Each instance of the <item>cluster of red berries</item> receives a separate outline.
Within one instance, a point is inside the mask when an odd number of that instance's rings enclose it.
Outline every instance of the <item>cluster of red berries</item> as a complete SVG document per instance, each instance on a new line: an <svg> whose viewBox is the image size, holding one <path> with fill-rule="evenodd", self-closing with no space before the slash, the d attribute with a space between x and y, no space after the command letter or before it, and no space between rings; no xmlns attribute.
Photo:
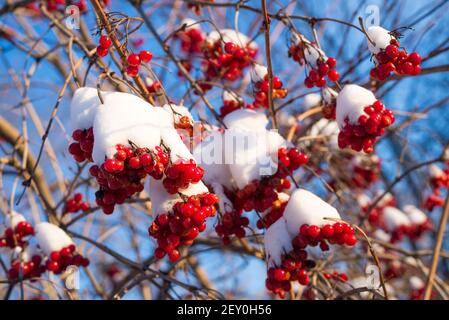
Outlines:
<svg viewBox="0 0 449 320"><path fill-rule="evenodd" d="M220 107L220 113L221 117L225 117L228 114L238 109L245 107L245 105L243 101L240 101L236 99L237 100L223 100L223 105L224 106Z"/></svg>
<svg viewBox="0 0 449 320"><path fill-rule="evenodd" d="M412 225L408 226L407 234L411 241L413 241L421 238L422 234L433 229L433 227L432 223L430 219L427 219L426 221L421 224L417 225Z"/></svg>
<svg viewBox="0 0 449 320"><path fill-rule="evenodd" d="M158 81L154 81L149 85L147 85L147 89L149 92L150 93L157 93L161 90L162 86L162 84Z"/></svg>
<svg viewBox="0 0 449 320"><path fill-rule="evenodd" d="M223 43L220 39L214 43L207 45L204 51L203 70L207 81L219 78L231 81L235 81L243 76L243 70L249 66L250 66L257 53L257 49L251 48L249 45L245 47L241 47L231 42ZM208 87L202 88L207 89Z"/></svg>
<svg viewBox="0 0 449 320"><path fill-rule="evenodd" d="M321 110L323 117L329 120L335 120L336 118L336 102L334 98L334 101L333 101L329 103L325 102Z"/></svg>
<svg viewBox="0 0 449 320"><path fill-rule="evenodd" d="M70 144L68 150L75 160L80 163L86 160L92 162L92 152L94 144L93 128L92 127L88 129L79 129L75 130L72 134L72 138L74 139L74 142Z"/></svg>
<svg viewBox="0 0 449 320"><path fill-rule="evenodd" d="M330 81L335 82L339 80L340 74L335 69L337 62L335 58L329 58L325 61L318 61L316 69L312 68L309 72L307 76L304 81L305 86L308 88L318 87L322 88L326 86L327 82L325 78L326 76Z"/></svg>
<svg viewBox="0 0 449 320"><path fill-rule="evenodd" d="M392 72L402 75L417 75L421 73L421 69L420 65L422 60L420 55L415 52L408 54L404 51L400 49L400 45L398 39L392 39L387 47L376 54L375 57L377 64L370 72L370 76L375 79L381 81L385 80Z"/></svg>
<svg viewBox="0 0 449 320"><path fill-rule="evenodd" d="M96 165L92 166L89 170L90 174L95 178L100 186L100 190L96 192L96 202L102 209L105 214L111 214L114 210L115 204L122 204L127 199L137 192L141 192L144 188L142 181L148 174L158 180L162 178L165 169L169 161L169 157L162 148L157 146L153 152L146 148L128 147L118 144L116 147L117 152L112 159L107 159L100 167Z"/></svg>
<svg viewBox="0 0 449 320"><path fill-rule="evenodd" d="M310 283L310 279L308 271L316 266L315 261L306 258L309 256L305 250L295 247L293 250L287 253L282 256L282 261L280 266L272 267L267 270L267 278L265 282L266 288L283 299L285 297L285 293L291 289L291 282L297 281L300 284L305 286Z"/></svg>
<svg viewBox="0 0 449 320"><path fill-rule="evenodd" d="M34 235L35 232L34 229L30 223L26 221L21 221L16 225L14 229L10 227L5 229L4 234L0 238L0 248L4 247L8 247L12 249L18 246L23 248L26 242L24 238Z"/></svg>
<svg viewBox="0 0 449 320"><path fill-rule="evenodd" d="M205 37L199 28L195 28L194 26L187 27L187 29L177 33L177 37L181 40L181 50L185 53L190 54L194 54L201 53L203 49Z"/></svg>
<svg viewBox="0 0 449 320"><path fill-rule="evenodd" d="M152 60L153 56L153 55L150 51L146 50L143 50L138 53L140 54L133 53L129 54L127 58L127 63L126 72L130 77L134 77L138 76L139 68L142 62L147 63L148 63Z"/></svg>
<svg viewBox="0 0 449 320"><path fill-rule="evenodd" d="M351 180L353 185L358 188L366 188L379 179L380 171L381 170L379 161L372 161L368 166L360 165L355 165L352 169L353 176Z"/></svg>
<svg viewBox="0 0 449 320"><path fill-rule="evenodd" d="M224 245L228 245L230 242L230 236L234 235L239 238L245 237L246 233L245 229L249 224L249 220L247 217L243 217L241 212L233 211L231 212L227 212L223 214L215 228L216 233L221 237Z"/></svg>
<svg viewBox="0 0 449 320"><path fill-rule="evenodd" d="M269 82L268 75L265 75L263 80L259 81L254 84L254 94L255 100L253 104L254 108L269 108L268 96L269 98ZM287 94L287 89L282 88L283 84L279 77L274 76L272 80L273 87L272 90L272 99L282 98L280 99L285 98Z"/></svg>
<svg viewBox="0 0 449 320"><path fill-rule="evenodd" d="M282 217L284 210L287 204L287 201L283 202L280 199L273 201L271 209L261 218L256 222L256 226L259 230L260 229L268 228L273 224L281 217Z"/></svg>
<svg viewBox="0 0 449 320"><path fill-rule="evenodd" d="M199 182L202 178L204 173L204 169L197 165L193 159L187 160L180 159L174 163L170 163L165 172L166 176L163 181L163 184L168 193L173 194L177 193L180 189L184 189L188 187L190 183L194 184Z"/></svg>
<svg viewBox="0 0 449 320"><path fill-rule="evenodd" d="M446 169L439 175L430 177L430 181L429 182L431 186L432 190L431 194L427 196L427 197L423 204L423 207L432 212L435 207L443 207L445 199L441 195L441 191L445 189L449 189L449 160L446 164Z"/></svg>
<svg viewBox="0 0 449 320"><path fill-rule="evenodd" d="M161 259L167 254L171 262L177 261L180 257L179 247L191 245L197 236L206 229L206 219L215 215L216 211L215 205L218 201L218 197L214 194L210 193L205 193L200 195L190 196L184 201L176 202L172 209L172 212L159 214L148 229L149 235L157 240L158 245L154 252L156 258Z"/></svg>
<svg viewBox="0 0 449 320"><path fill-rule="evenodd" d="M341 149L345 148L348 146L357 151L363 150L364 152L369 153L373 152L375 143L377 138L378 137L384 134L385 129L395 122L395 118L393 112L390 110L385 108L381 101L378 100L371 105L364 107L364 112L367 113L360 116L357 124L351 124L348 117L345 120L345 124L343 128L339 133L338 138L338 144Z"/></svg>
<svg viewBox="0 0 449 320"><path fill-rule="evenodd" d="M80 193L74 193L76 194L72 197L67 199L65 206L64 212L73 213L77 213L75 212L81 211L85 212L85 211L89 210L90 206L88 202L81 201L83 200L83 195Z"/></svg>
<svg viewBox="0 0 449 320"><path fill-rule="evenodd" d="M305 249L308 245L314 247L319 245L320 249L323 251L328 251L329 247L328 243L333 244L352 246L357 243L357 239L355 236L355 229L348 224L338 222L333 224L327 224L321 227L316 225L310 225L305 224L300 227L298 235L293 240L293 245L299 248Z"/></svg>
<svg viewBox="0 0 449 320"><path fill-rule="evenodd" d="M20 260L15 260L11 262L11 266L8 272L8 278L11 280L15 280L19 279L20 274L23 279L30 279L42 277L40 276L47 271L46 265L42 264L43 258L39 255L33 255L30 261L22 262L22 264Z"/></svg>
<svg viewBox="0 0 449 320"><path fill-rule="evenodd" d="M297 148L280 148L278 151L278 169L273 178L278 178L282 179L287 177L290 175L301 166L307 164L309 160L309 158L305 153L301 153Z"/></svg>
<svg viewBox="0 0 449 320"><path fill-rule="evenodd" d="M59 251L52 251L46 262L46 269L56 274L60 274L66 270L68 266L72 265L77 266L87 267L90 263L88 259L84 257L80 254L76 252L76 246L73 244L63 248Z"/></svg>
<svg viewBox="0 0 449 320"><path fill-rule="evenodd" d="M395 197L390 197L392 198L387 199L387 201L383 201L380 203L378 203L376 207L371 210L368 215L368 220L371 225L375 227L379 227L385 230L387 229L383 219L383 212L384 208L389 207L395 207L397 203ZM371 205L367 203L361 208L363 212L367 213L370 206Z"/></svg>
<svg viewBox="0 0 449 320"><path fill-rule="evenodd" d="M112 43L112 41L109 36L104 35L102 36L101 36L99 40L99 44L96 49L96 54L100 57L105 57L109 52L109 48L111 47Z"/></svg>
<svg viewBox="0 0 449 320"><path fill-rule="evenodd" d="M348 281L348 277L346 273L344 272L338 273L340 272L335 271L331 273L325 272L323 272L323 276L328 280L333 280L338 281L344 283Z"/></svg>
<svg viewBox="0 0 449 320"><path fill-rule="evenodd" d="M255 210L259 212L263 212L272 207L274 201L278 200L278 196L277 192L281 192L290 188L292 183L286 178L302 165L308 162L308 157L295 148L286 149L281 147L278 151L278 156L279 162L277 171L273 176L265 177L260 180L253 181L241 189L235 192L226 192L229 199L233 202L234 208L238 211L242 210L247 211Z"/></svg>

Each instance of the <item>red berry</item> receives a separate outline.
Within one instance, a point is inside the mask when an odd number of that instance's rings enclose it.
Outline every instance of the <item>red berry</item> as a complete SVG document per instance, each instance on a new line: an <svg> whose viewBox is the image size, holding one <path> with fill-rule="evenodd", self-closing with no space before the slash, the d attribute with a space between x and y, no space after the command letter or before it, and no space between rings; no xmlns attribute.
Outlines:
<svg viewBox="0 0 449 320"><path fill-rule="evenodd" d="M138 54L132 53L127 58L128 63L131 67L132 66L136 67L140 65L141 60Z"/></svg>
<svg viewBox="0 0 449 320"><path fill-rule="evenodd" d="M237 48L237 47L234 43L230 42L226 42L228 43L225 43L224 48L226 52L226 53L231 54L233 54Z"/></svg>
<svg viewBox="0 0 449 320"><path fill-rule="evenodd" d="M319 235L321 231L319 227L315 225L313 225L308 228L308 235L312 238L317 238Z"/></svg>
<svg viewBox="0 0 449 320"><path fill-rule="evenodd" d="M329 68L333 69L336 65L337 64L337 60L334 58L328 58L327 62L326 62L329 67Z"/></svg>
<svg viewBox="0 0 449 320"><path fill-rule="evenodd" d="M152 52L151 52L147 50L141 50L139 54L140 60L146 63L150 62L152 60L153 56Z"/></svg>
<svg viewBox="0 0 449 320"><path fill-rule="evenodd" d="M109 48L112 44L112 42L109 36L104 35L100 37L99 42L100 46L104 47L105 48Z"/></svg>
<svg viewBox="0 0 449 320"><path fill-rule="evenodd" d="M96 54L101 57L105 57L108 53L109 52L109 48L101 46L98 46L96 50Z"/></svg>
<svg viewBox="0 0 449 320"><path fill-rule="evenodd" d="M340 76L339 72L335 70L330 70L327 75L330 80L334 82L339 80Z"/></svg>

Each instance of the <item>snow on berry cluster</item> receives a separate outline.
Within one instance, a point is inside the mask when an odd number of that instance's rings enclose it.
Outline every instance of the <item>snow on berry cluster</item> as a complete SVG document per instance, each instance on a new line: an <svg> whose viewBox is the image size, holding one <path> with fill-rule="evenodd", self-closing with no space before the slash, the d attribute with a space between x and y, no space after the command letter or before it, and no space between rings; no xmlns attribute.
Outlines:
<svg viewBox="0 0 449 320"><path fill-rule="evenodd" d="M309 72L304 81L305 87L310 88L317 87L322 88L327 85L326 77L333 82L339 81L340 75L336 69L337 60L333 57L328 58L323 51L317 44L306 39L303 35L293 34L292 40L292 44L289 49L289 56L295 61L302 65L306 64L307 67L310 68Z"/></svg>
<svg viewBox="0 0 449 320"><path fill-rule="evenodd" d="M430 211L432 211L436 207L442 207L444 204L444 200L441 194L443 190L449 190L449 161L446 165L446 169L443 170L435 164L431 164L428 171L429 177L429 183L431 187L431 192L427 196L423 205L423 207Z"/></svg>
<svg viewBox="0 0 449 320"><path fill-rule="evenodd" d="M155 253L156 257L162 258L166 253L172 262L180 258L179 246L188 245L206 228L205 220L215 214L216 197L202 182L204 171L196 162L176 129L188 132L184 135L191 136L193 118L185 106L169 105L155 107L135 96L130 94L114 92L100 92L103 103L99 99L97 90L90 88L81 88L76 92L71 104L72 123L77 130L92 130L93 136L92 160L95 164L88 171L96 179L100 189L96 193L96 201L106 214L111 214L116 206L123 203L137 193L143 191L146 176L150 176L152 183L150 190L154 220L149 230L150 235L159 241ZM159 207L157 202L171 205Z"/></svg>
<svg viewBox="0 0 449 320"><path fill-rule="evenodd" d="M385 108L381 101L376 99L373 93L366 89L356 85L346 85L339 94L337 98L336 119L340 129L341 130L338 137L338 143L340 148L349 147L356 151L363 151L367 153L373 152L375 143L378 137L384 134L386 128L390 126L395 120L394 113L390 110Z"/></svg>
<svg viewBox="0 0 449 320"><path fill-rule="evenodd" d="M204 180L220 198L218 223L216 227L217 234L223 238L224 243L229 243L231 234L240 237L245 236L245 229L250 221L241 214L254 210L262 215L279 206L279 193L291 188L290 176L301 166L308 162L308 157L297 149L290 145L276 132L267 130L268 119L261 110L239 109L228 114L223 120L228 129L211 133L194 151L196 159L201 160L205 170ZM273 217L280 217L274 211L265 222L269 224L273 223ZM211 152L219 156L208 163L207 157ZM264 223L259 221L259 226L263 227Z"/></svg>
<svg viewBox="0 0 449 320"><path fill-rule="evenodd" d="M314 268L317 263L308 257L307 247L319 247L323 252L330 249L329 244L338 245L354 246L357 241L354 228L348 224L340 222L341 218L337 210L317 196L305 189L296 189L292 194L285 208L284 215L268 228L265 235L265 249L268 268L266 284L267 289L283 298L290 289L293 281L303 285L308 285L310 281L310 270Z"/></svg>
<svg viewBox="0 0 449 320"><path fill-rule="evenodd" d="M263 108L267 109L269 106L268 97L269 99L269 80L267 68L261 65L256 64L254 68L255 79L254 88L254 94L255 100L253 103L254 108ZM272 99L281 99L285 98L287 94L287 90L283 88L283 84L279 77L273 75L272 82L273 87L272 90Z"/></svg>
<svg viewBox="0 0 449 320"><path fill-rule="evenodd" d="M157 246L154 253L156 258L161 259L167 254L171 262L177 261L181 255L179 249L180 246L190 246L198 235L206 229L206 219L215 215L216 210L215 205L218 201L216 194L207 192L207 188L200 182L201 193L190 189L186 194L194 194L189 196L180 194L171 194L165 191L160 182L152 179L150 189L150 197L152 200L152 211L155 218L148 230L150 236L157 240Z"/></svg>
<svg viewBox="0 0 449 320"><path fill-rule="evenodd" d="M6 217L5 226L4 230L0 234L0 248L5 247L12 248L19 247L23 248L26 244L27 237L34 235L35 231L31 224L27 222L23 215L13 212Z"/></svg>
<svg viewBox="0 0 449 320"><path fill-rule="evenodd" d="M369 213L368 220L375 230L382 230L388 234L387 241L394 243L401 241L406 236L412 241L418 240L428 231L432 230L432 225L431 221L425 213L413 205L406 205L402 207L402 210L396 208L396 201L389 192ZM371 204L371 201L369 197L365 195L360 195L357 200L361 206L363 211L367 212ZM382 194L380 190L377 195Z"/></svg>
<svg viewBox="0 0 449 320"><path fill-rule="evenodd" d="M27 279L34 279L39 277L47 271L53 272L55 274L62 274L70 265L87 267L90 261L76 251L76 246L68 235L61 229L55 225L45 222L39 223L34 227L19 213L13 212L7 215L4 228L4 234L0 239L0 247L8 248L12 250L11 261L11 265L8 271L8 276L10 280Z"/></svg>
<svg viewBox="0 0 449 320"><path fill-rule="evenodd" d="M370 42L368 39L368 45L369 49L374 56L375 67L370 72L371 77L377 80L382 81L389 77L389 75L393 72L400 75L417 75L421 73L421 57L416 51L409 54L404 50L399 49L401 48L397 35L397 33L389 31L379 26L373 26L367 29L367 33L371 40Z"/></svg>

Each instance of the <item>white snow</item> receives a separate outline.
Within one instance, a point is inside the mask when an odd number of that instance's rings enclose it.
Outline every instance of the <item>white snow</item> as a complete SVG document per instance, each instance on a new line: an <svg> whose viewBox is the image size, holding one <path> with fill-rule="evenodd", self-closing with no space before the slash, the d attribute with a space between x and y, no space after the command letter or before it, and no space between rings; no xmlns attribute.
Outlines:
<svg viewBox="0 0 449 320"><path fill-rule="evenodd" d="M424 288L425 284L423 280L420 278L416 276L411 276L409 280L409 283L412 289L416 290L420 290L420 289Z"/></svg>
<svg viewBox="0 0 449 320"><path fill-rule="evenodd" d="M331 121L327 119L323 118L322 118L314 124L311 128L309 134L309 135L313 137L316 136L325 136L329 138L329 145L334 148L338 148L338 137L339 129L338 125L335 121ZM314 143L313 141L310 143Z"/></svg>
<svg viewBox="0 0 449 320"><path fill-rule="evenodd" d="M239 102L240 100L239 96L235 93L224 89L222 97L224 101L234 101Z"/></svg>
<svg viewBox="0 0 449 320"><path fill-rule="evenodd" d="M190 29L197 29L201 30L201 26L200 25L196 20L188 18L186 18L181 21L181 25L180 26L186 25L185 29L186 31Z"/></svg>
<svg viewBox="0 0 449 320"><path fill-rule="evenodd" d="M185 160L194 159L193 155L190 152L188 148L184 143L175 128L164 128L161 132L161 137L164 144L170 151L170 157L172 162L176 162L177 160L181 159Z"/></svg>
<svg viewBox="0 0 449 320"><path fill-rule="evenodd" d="M321 226L327 224L333 224L335 221L323 219L327 218L341 219L337 210L332 206L314 194L304 189L297 189L292 193L284 212L284 217L286 221L288 231L292 237L296 236L299 232L299 228L304 224Z"/></svg>
<svg viewBox="0 0 449 320"><path fill-rule="evenodd" d="M349 84L344 86L342 90L339 94L337 98L336 113L336 120L341 130L345 124L344 120L347 116L351 124L357 124L358 120L361 115L366 114L364 111L364 107L371 105L377 100L372 92L362 87L353 84Z"/></svg>
<svg viewBox="0 0 449 320"><path fill-rule="evenodd" d="M99 107L94 120L94 138L93 159L95 163L99 165L103 163L106 157L110 158L115 154L116 150L115 146L118 144L128 145L128 140L140 147L146 147L151 149L160 144L161 138L160 129L161 123L158 116L161 112L155 110L153 106L136 96L131 94L118 92L114 92L104 96L104 104Z"/></svg>
<svg viewBox="0 0 449 320"><path fill-rule="evenodd" d="M444 171L436 165L435 164L431 164L429 167L428 171L431 178L437 178L441 177L445 175Z"/></svg>
<svg viewBox="0 0 449 320"><path fill-rule="evenodd" d="M264 239L265 250L268 267L280 266L282 261L282 255L286 252L290 252L293 248L291 243L292 239L287 231L286 221L282 217L279 219L267 229Z"/></svg>
<svg viewBox="0 0 449 320"><path fill-rule="evenodd" d="M377 203L377 207L383 207L389 203L394 198L392 194L389 192ZM382 195L385 191L385 190L378 189L376 192L376 197L378 197Z"/></svg>
<svg viewBox="0 0 449 320"><path fill-rule="evenodd" d="M205 170L203 179L206 184L212 185L212 183L218 183L230 189L232 185L232 179L229 167L225 162L224 143L224 136L222 133L215 131L205 138L202 142L195 146L193 151L194 157L199 165Z"/></svg>
<svg viewBox="0 0 449 320"><path fill-rule="evenodd" d="M336 91L329 87L325 87L322 91L324 101L327 103L331 103L337 98L338 94Z"/></svg>
<svg viewBox="0 0 449 320"><path fill-rule="evenodd" d="M211 185L212 188L214 193L218 196L219 200L218 204L220 212L223 213L227 212L231 212L234 208L232 203L226 195L222 184L215 182L214 181Z"/></svg>
<svg viewBox="0 0 449 320"><path fill-rule="evenodd" d="M391 235L387 233L381 229L377 229L374 233L374 237L380 241L389 242L391 238Z"/></svg>
<svg viewBox="0 0 449 320"><path fill-rule="evenodd" d="M297 122L296 118L294 116L283 110L281 110L276 113L277 119L278 124L285 127L290 127L296 124Z"/></svg>
<svg viewBox="0 0 449 320"><path fill-rule="evenodd" d="M7 215L6 214L5 223L6 227L8 227L14 230L17 225L21 222L26 221L25 217L21 214L18 213L14 211L12 211L11 214Z"/></svg>
<svg viewBox="0 0 449 320"><path fill-rule="evenodd" d="M357 195L356 199L361 208L368 207L371 203L371 198L367 195L363 193L358 195Z"/></svg>
<svg viewBox="0 0 449 320"><path fill-rule="evenodd" d="M406 226L410 225L410 222L407 216L403 212L396 208L392 207L385 207L383 211L383 215L385 223L387 228L390 232L401 226Z"/></svg>
<svg viewBox="0 0 449 320"><path fill-rule="evenodd" d="M190 183L188 187L184 189L180 189L179 192L180 193L186 196L198 195L201 194L209 192L209 190L206 186L202 181L197 182L199 183Z"/></svg>
<svg viewBox="0 0 449 320"><path fill-rule="evenodd" d="M253 81L257 82L262 81L263 81L265 77L268 73L267 67L256 63L253 68L252 71L253 71L252 74Z"/></svg>
<svg viewBox="0 0 449 320"><path fill-rule="evenodd" d="M257 48L257 44L248 37L245 35L232 29L221 29L220 31L214 30L208 34L207 38L207 42L212 43L213 43L221 39L226 43L227 42L231 42L242 47L246 47L248 44L251 48L255 49Z"/></svg>
<svg viewBox="0 0 449 320"><path fill-rule="evenodd" d="M156 180L150 177L149 190L148 188L149 197L151 201L151 209L153 218L162 213L167 213L171 211L175 203L181 200L180 196L177 194L169 194L166 190L162 183L162 180Z"/></svg>
<svg viewBox="0 0 449 320"><path fill-rule="evenodd" d="M327 60L327 56L325 55L324 51L314 46L310 41L306 39L303 35L293 34L293 38L292 41L296 44L302 44L304 48L304 58L307 63L313 68L317 68L317 61L320 57L325 61Z"/></svg>
<svg viewBox="0 0 449 320"><path fill-rule="evenodd" d="M225 131L225 151L226 163L229 163L230 172L238 188L242 188L254 180L258 180L263 176L273 175L277 170L277 164L275 161L277 158L277 150L281 147L286 147L286 142L277 132L271 131L261 131L257 132L235 129Z"/></svg>
<svg viewBox="0 0 449 320"><path fill-rule="evenodd" d="M422 211L416 207L412 205L406 205L403 207L403 211L407 214L409 219L412 224L416 225L420 225L426 222L428 218L426 214Z"/></svg>
<svg viewBox="0 0 449 320"><path fill-rule="evenodd" d="M261 131L266 130L269 120L263 112L247 109L239 109L230 113L223 118L224 123L228 129L238 129L238 128L249 131Z"/></svg>
<svg viewBox="0 0 449 320"><path fill-rule="evenodd" d="M98 96L98 92L96 88L86 87L81 87L76 90L72 98L70 106L70 110L71 126L73 130L78 129L87 129L93 126L94 119L99 106L102 104ZM101 92L102 97L105 97L110 93L102 91Z"/></svg>
<svg viewBox="0 0 449 320"><path fill-rule="evenodd" d="M367 33L371 39L374 42L374 46L367 38L368 47L371 53L373 54L377 54L381 49L385 49L390 43L390 41L392 37L389 33L389 31L379 26L372 26L368 28Z"/></svg>
<svg viewBox="0 0 449 320"><path fill-rule="evenodd" d="M42 251L48 256L54 251L59 251L63 248L68 246L74 244L71 238L61 229L55 225L47 222L41 222L43 223L38 223L35 227L37 241Z"/></svg>
<svg viewBox="0 0 449 320"><path fill-rule="evenodd" d="M305 95L303 99L303 105L305 109L310 109L310 108L318 106L321 103L322 99L321 95L320 95L316 93L311 93L306 95Z"/></svg>

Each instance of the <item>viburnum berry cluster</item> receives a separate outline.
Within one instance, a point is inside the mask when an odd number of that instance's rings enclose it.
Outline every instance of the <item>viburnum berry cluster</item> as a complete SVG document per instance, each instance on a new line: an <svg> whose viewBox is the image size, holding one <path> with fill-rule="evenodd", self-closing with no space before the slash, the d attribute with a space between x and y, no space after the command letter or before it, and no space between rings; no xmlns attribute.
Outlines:
<svg viewBox="0 0 449 320"><path fill-rule="evenodd" d="M56 274L60 274L67 269L67 267L72 265L77 266L87 267L90 263L88 259L84 257L80 254L76 252L76 246L72 244L71 245L64 247L60 250L51 252L51 253L46 262L46 269Z"/></svg>
<svg viewBox="0 0 449 320"><path fill-rule="evenodd" d="M238 238L243 238L246 234L245 228L248 227L250 220L246 217L242 216L242 211L239 212L235 211L225 212L221 217L218 224L216 225L215 230L218 236L221 237L224 245L228 245L230 242L230 238L233 234Z"/></svg>
<svg viewBox="0 0 449 320"><path fill-rule="evenodd" d="M307 248L318 247L324 252L330 249L329 245L354 246L357 242L354 227L344 222L328 222L324 219L340 220L338 212L331 206L315 195L303 189L297 189L291 195L281 217L267 229L265 236L265 247L268 264L266 286L268 290L282 297L290 290L292 281L296 281L300 284L306 286L310 281L310 271L315 267L316 262L308 258Z"/></svg>
<svg viewBox="0 0 449 320"><path fill-rule="evenodd" d="M181 45L181 50L185 53L189 55L202 53L203 48L205 39L206 38L204 34L199 26L194 20L189 19L185 19L182 21L183 29L176 33L176 36L180 39Z"/></svg>
<svg viewBox="0 0 449 320"><path fill-rule="evenodd" d="M355 85L346 85L337 97L337 121L341 130L338 136L338 144L341 149L348 147L356 151L362 151L369 153L374 152L374 145L378 137L384 134L386 128L393 124L395 120L393 112L385 107L380 100L376 100L374 96L370 91ZM364 101L368 101L364 106L360 103Z"/></svg>
<svg viewBox="0 0 449 320"><path fill-rule="evenodd" d="M112 41L109 36L105 35L104 35L99 38L99 44L96 49L96 53L99 57L103 57L107 56L109 52L109 48L111 47L112 43Z"/></svg>
<svg viewBox="0 0 449 320"><path fill-rule="evenodd" d="M11 266L8 271L8 278L11 280L18 280L20 276L22 280L28 279L39 278L42 274L46 272L47 270L46 266L42 264L42 257L36 254L32 256L30 260L24 261L20 261L20 259L15 259L11 262Z"/></svg>
<svg viewBox="0 0 449 320"><path fill-rule="evenodd" d="M268 97L269 99L269 78L267 73L262 80L258 81L254 84L254 94L255 100L253 103L254 108L268 108L269 106ZM272 82L273 86L272 93L272 99L281 99L285 98L287 94L287 90L283 88L283 84L279 77L273 76Z"/></svg>
<svg viewBox="0 0 449 320"><path fill-rule="evenodd" d="M98 205L102 207L104 213L109 214L113 213L115 205L124 203L124 201L136 193L144 190L143 181L148 174L156 179L161 179L165 169L169 162L169 158L167 154L161 147L157 146L154 151L145 148L141 148L134 146L125 146L120 144L116 146L116 153L113 158L106 160L101 166L93 165L89 170L90 174L95 177L100 187L96 194L96 201Z"/></svg>
<svg viewBox="0 0 449 320"><path fill-rule="evenodd" d="M301 65L305 65L310 69L304 81L305 86L308 88L318 87L323 88L327 85L326 76L329 81L335 82L339 80L340 75L335 68L337 64L337 59L330 57L328 58L317 43L308 41L303 35L294 33L292 37L292 43L289 49L288 53L290 57Z"/></svg>
<svg viewBox="0 0 449 320"><path fill-rule="evenodd" d="M329 251L329 244L340 245L354 246L357 242L354 228L345 223L337 222L333 224L327 224L321 227L314 225L303 224L298 231L298 235L293 239L292 244L293 250L283 255L281 265L269 268L267 273L266 288L270 291L284 298L286 292L290 290L292 281L297 281L302 285L308 285L310 281L308 271L314 268L316 264L313 260L307 259L308 255L305 249L309 246L314 247L319 246L322 251Z"/></svg>
<svg viewBox="0 0 449 320"><path fill-rule="evenodd" d="M215 215L216 211L215 206L218 200L215 194L209 193L205 193L199 195L191 196L181 201L176 202L173 206L171 212L161 213L155 219L148 230L150 236L156 239L158 245L154 252L155 258L162 259L166 254L172 262L178 261L181 255L178 249L181 246L188 246L192 244L194 239L202 232L206 229L206 219Z"/></svg>
<svg viewBox="0 0 449 320"><path fill-rule="evenodd" d="M410 75L414 76L421 73L421 67L420 65L422 61L421 57L416 51L409 54L404 50L401 50L401 48L397 32L390 32L379 26L373 26L368 29L367 33L370 37L374 44L368 40L369 47L374 56L374 61L376 65L370 72L371 77L377 80L382 81L389 77L389 75L393 72L400 75Z"/></svg>
<svg viewBox="0 0 449 320"><path fill-rule="evenodd" d="M282 217L288 199L284 201L281 201L284 199L280 199L279 194L278 195L278 200L273 201L272 206L261 218L257 220L256 225L258 229L264 229L268 228L280 218Z"/></svg>
<svg viewBox="0 0 449 320"><path fill-rule="evenodd" d="M27 242L26 237L34 235L34 229L30 223L25 220L23 220L12 226L10 226L5 229L2 236L0 236L0 248L5 247L12 248L19 247L23 248Z"/></svg>
<svg viewBox="0 0 449 320"><path fill-rule="evenodd" d="M92 154L94 142L93 127L88 129L77 129L73 131L72 136L74 142L70 144L68 149L70 153L76 161L80 163L86 160L92 162Z"/></svg>
<svg viewBox="0 0 449 320"><path fill-rule="evenodd" d="M89 202L87 202L83 201L83 195L80 193L75 193L75 195L74 196L67 199L65 205L64 212L73 213L75 213L79 211L83 211L84 212L90 209L90 205Z"/></svg>
<svg viewBox="0 0 449 320"><path fill-rule="evenodd" d="M323 276L328 280L333 280L338 281L344 283L348 281L348 277L346 273L345 272L341 272L335 271L331 273L325 272L323 272Z"/></svg>
<svg viewBox="0 0 449 320"><path fill-rule="evenodd" d="M196 184L201 181L204 173L204 169L197 165L193 159L187 160L180 159L174 163L170 163L167 168L165 174L166 176L163 181L163 184L168 193L173 194L177 193L180 189L184 189L188 187L192 183Z"/></svg>
<svg viewBox="0 0 449 320"><path fill-rule="evenodd" d="M335 82L339 80L340 76L338 72L335 68L337 63L336 59L331 57L325 61L321 61L317 62L317 66L316 69L311 69L308 74L304 81L305 86L308 88L318 87L322 88L327 85L326 76L330 81Z"/></svg>
<svg viewBox="0 0 449 320"><path fill-rule="evenodd" d="M131 77L135 77L137 76L139 72L139 68L142 62L144 63L148 63L152 60L153 56L152 52L151 52L147 50L143 50L138 53L139 54L133 53L129 54L127 57L127 62L126 73Z"/></svg>
<svg viewBox="0 0 449 320"><path fill-rule="evenodd" d="M206 47L203 52L203 71L207 82L218 78L230 81L234 81L242 77L245 69L250 66L257 54L257 47L244 35L230 29L225 29L220 32L214 31L209 34L206 40ZM202 83L202 90L210 90L210 85Z"/></svg>
<svg viewBox="0 0 449 320"><path fill-rule="evenodd" d="M443 170L436 165L432 163L429 167L429 183L431 187L431 192L426 198L423 204L423 207L432 212L435 207L442 207L444 204L444 200L441 195L443 190L449 190L449 161L447 164L447 168Z"/></svg>
<svg viewBox="0 0 449 320"><path fill-rule="evenodd" d="M224 91L223 96L223 104L220 108L220 116L223 117L236 110L241 108L245 108L254 109L254 107L247 105L243 102L243 100L236 96L232 93L227 92L229 91Z"/></svg>

